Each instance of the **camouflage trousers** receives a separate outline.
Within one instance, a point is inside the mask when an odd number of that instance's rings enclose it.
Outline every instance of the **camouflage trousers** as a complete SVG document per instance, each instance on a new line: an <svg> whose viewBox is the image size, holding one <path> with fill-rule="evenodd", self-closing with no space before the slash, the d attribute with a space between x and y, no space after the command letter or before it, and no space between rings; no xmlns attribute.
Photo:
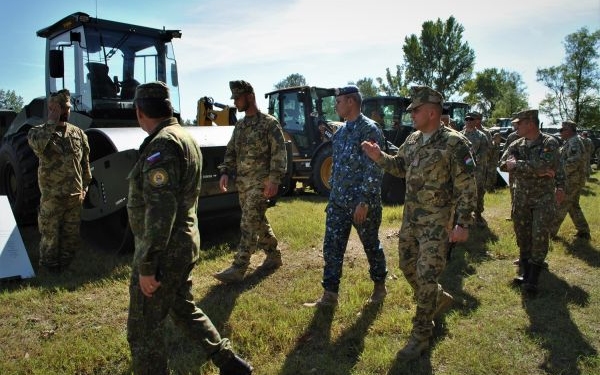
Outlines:
<svg viewBox="0 0 600 375"><path fill-rule="evenodd" d="M534 199L528 199L517 189L515 189L511 215L517 243L520 253L520 259L529 259L530 263L542 266L546 257L549 246L550 227L555 217L556 207L556 203L554 194L550 193L540 198Z"/></svg>
<svg viewBox="0 0 600 375"><path fill-rule="evenodd" d="M585 184L585 180L582 184L576 184L567 186L566 195L564 201L559 205L557 207L555 219L551 228L551 234L555 236L558 232L563 221L568 213L572 220L574 225L578 232L583 233L590 233L589 225L584 215L579 203L581 192Z"/></svg>
<svg viewBox="0 0 600 375"><path fill-rule="evenodd" d="M417 305L413 323L412 335L420 339L426 339L432 336L434 324L433 316L437 306L437 294L443 291L442 286L437 282L446 265L448 246L448 234L447 223L439 224L433 221L430 225L421 224L403 223L399 235L399 265L407 281L412 287Z"/></svg>
<svg viewBox="0 0 600 375"><path fill-rule="evenodd" d="M485 172L478 173L476 176L477 199L477 203L476 207L475 214L481 215L484 210L484 198L486 190L486 176Z"/></svg>
<svg viewBox="0 0 600 375"><path fill-rule="evenodd" d="M42 266L55 269L60 268L64 268L70 265L76 253L81 247L80 227L81 217L81 205L78 198L71 201L67 201L54 199L45 199L41 200L38 214L38 228L41 236L39 244L39 264Z"/></svg>
<svg viewBox="0 0 600 375"><path fill-rule="evenodd" d="M233 264L238 267L247 267L250 261L250 257L258 249L262 249L267 253L277 252L278 241L267 219L266 214L268 203L264 196L262 187L257 187L239 191L239 198L242 213L240 227L241 236L238 250L235 256Z"/></svg>
<svg viewBox="0 0 600 375"><path fill-rule="evenodd" d="M382 209L381 205L369 206L366 221L359 225L353 224L353 210L341 207L330 202L326 208L326 226L323 246L324 266L322 286L325 290L338 293L343 265L344 256L352 226L356 229L359 238L361 242L368 261L370 278L375 282L385 281L387 274L387 268L385 254L379 239L378 232L382 217Z"/></svg>
<svg viewBox="0 0 600 375"><path fill-rule="evenodd" d="M131 352L133 373L137 375L168 375L168 350L165 346L165 319L170 316L175 325L183 331L194 343L201 346L208 357L218 366L234 355L230 341L226 338L222 338L210 319L202 310L195 305L192 293L192 281L190 275L194 264L187 266L182 266L179 273L165 273L161 279L161 285L151 298L145 297L139 287L139 276L137 268L133 268L129 286L130 300L127 324L127 337Z"/></svg>

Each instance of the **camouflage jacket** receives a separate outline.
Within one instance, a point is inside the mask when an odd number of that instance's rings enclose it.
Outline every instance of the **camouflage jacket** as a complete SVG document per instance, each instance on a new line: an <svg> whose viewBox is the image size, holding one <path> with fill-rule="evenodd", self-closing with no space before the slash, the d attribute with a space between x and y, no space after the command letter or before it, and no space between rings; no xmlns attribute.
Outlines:
<svg viewBox="0 0 600 375"><path fill-rule="evenodd" d="M129 221L135 241L134 265L141 275L153 275L158 273L178 272L198 259L200 243L200 237L197 224L197 203L201 185L202 155L199 147L190 134L179 124L174 117L159 124L156 130L144 140L139 150L140 156L129 175L129 190L127 206Z"/></svg>
<svg viewBox="0 0 600 375"><path fill-rule="evenodd" d="M339 206L353 210L359 202L364 202L371 206L381 204L381 184L384 171L362 151L361 146L362 141L376 141L380 147L384 146L384 138L382 132L374 121L365 116L361 113L355 121L346 123L335 132L332 138L333 156L332 174L330 179L331 189L329 200Z"/></svg>
<svg viewBox="0 0 600 375"><path fill-rule="evenodd" d="M585 151L585 155L588 161L591 159L593 151L594 151L594 146L593 141L589 138L580 137L580 138L583 143Z"/></svg>
<svg viewBox="0 0 600 375"><path fill-rule="evenodd" d="M472 131L468 131L465 127L461 132L469 141L471 144L471 152L475 159L476 165L476 171L478 175L485 176L486 169L485 169L488 162L489 153L488 144L488 140L485 134L481 131L477 129L473 129Z"/></svg>
<svg viewBox="0 0 600 375"><path fill-rule="evenodd" d="M576 135L565 141L565 142L560 149L561 159L561 164L564 169L567 187L567 193L569 185L574 184L579 185L584 184L587 178L587 173L586 154L583 142L582 143L581 139Z"/></svg>
<svg viewBox="0 0 600 375"><path fill-rule="evenodd" d="M43 200L47 198L62 199L73 197L79 198L91 181L92 177L89 162L89 156L90 150L87 137L83 130L66 122L64 131L57 130L57 125L47 123L31 128L28 133L28 143L39 159L38 181Z"/></svg>
<svg viewBox="0 0 600 375"><path fill-rule="evenodd" d="M277 120L272 116L258 111L256 116L246 117L237 121L232 137L228 143L223 163L218 167L220 172L237 178L238 189L243 190L248 187L263 186L266 179L276 184L280 184L286 172L287 166L287 156L282 129Z"/></svg>
<svg viewBox="0 0 600 375"><path fill-rule="evenodd" d="M522 138L518 135L517 131L512 131L507 137L502 150L502 154L504 154L510 145L511 143L520 138Z"/></svg>
<svg viewBox="0 0 600 375"><path fill-rule="evenodd" d="M468 227L473 223L472 213L476 206L476 187L474 173L475 164L470 149L469 143L463 135L456 131L447 127L440 126L427 141L423 142L423 133L419 131L413 132L400 147L396 155L392 156L384 153L378 162L386 171L395 175L406 176L406 193L403 217L403 224L429 225L434 224L448 226L454 213L456 217L456 223Z"/></svg>
<svg viewBox="0 0 600 375"><path fill-rule="evenodd" d="M506 162L512 154L517 160L516 166L510 173L514 182L515 194L520 193L526 199L530 198L533 199L541 198L547 194L553 194L556 187L564 188L565 180L564 170L561 166L560 159L559 143L556 139L549 135L542 133L533 141L528 141L527 138L522 137L513 142L503 154L499 166L502 171L508 172ZM543 173L549 169L555 171L555 178L544 176L539 178L538 174Z"/></svg>

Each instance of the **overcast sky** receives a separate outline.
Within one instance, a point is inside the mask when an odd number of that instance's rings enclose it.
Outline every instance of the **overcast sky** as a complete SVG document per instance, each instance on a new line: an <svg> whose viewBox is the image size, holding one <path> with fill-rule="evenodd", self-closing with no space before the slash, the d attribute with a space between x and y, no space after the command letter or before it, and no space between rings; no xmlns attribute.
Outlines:
<svg viewBox="0 0 600 375"><path fill-rule="evenodd" d="M475 72L491 67L519 73L526 84L530 107L537 107L546 92L545 87L536 82L536 70L562 64L565 58L564 41L566 36L586 27L591 31L600 29L600 0L547 0L463 1L432 0L425 2L404 2L396 0L371 0L367 2L355 2L336 0L244 0L222 1L146 0L142 1L91 0L69 1L2 1L0 19L5 31L0 36L2 62L0 76L0 89L16 91L27 103L35 97L44 95L44 58L45 40L36 36L36 31L52 24L67 15L79 11L101 18L158 28L181 29L183 37L174 41L175 53L178 63L182 118L195 119L197 100L203 96L212 96L216 102L231 104L228 81L243 78L254 85L261 109L267 110L263 94L272 90L275 84L293 73L302 74L311 86L338 87L362 78L384 77L386 69L403 63L402 45L406 36L413 34L420 35L422 22L440 19L444 21L453 15L464 28L463 40L475 51Z"/></svg>

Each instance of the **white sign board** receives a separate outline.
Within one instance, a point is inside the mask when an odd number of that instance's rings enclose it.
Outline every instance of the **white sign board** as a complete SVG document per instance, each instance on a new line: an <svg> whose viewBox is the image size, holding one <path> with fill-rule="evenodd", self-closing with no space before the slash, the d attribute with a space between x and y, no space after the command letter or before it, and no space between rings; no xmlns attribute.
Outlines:
<svg viewBox="0 0 600 375"><path fill-rule="evenodd" d="M0 194L0 279L11 278L31 278L36 276L31 264L21 236L15 220L7 197Z"/></svg>

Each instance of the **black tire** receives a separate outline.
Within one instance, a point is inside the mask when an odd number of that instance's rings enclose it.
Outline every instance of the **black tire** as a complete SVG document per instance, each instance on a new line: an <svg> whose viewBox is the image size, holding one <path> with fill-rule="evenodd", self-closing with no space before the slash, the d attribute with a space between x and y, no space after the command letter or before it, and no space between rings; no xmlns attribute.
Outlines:
<svg viewBox="0 0 600 375"><path fill-rule="evenodd" d="M38 165L39 161L28 144L26 131L22 131L5 138L0 151L0 194L6 194L11 205L17 223L21 225L35 224L37 220L37 210L39 205L40 195L38 184L37 175Z"/></svg>
<svg viewBox="0 0 600 375"><path fill-rule="evenodd" d="M314 159L312 166L312 180L315 191L321 196L328 197L331 189L331 186L329 181L332 173L332 167L333 163L332 154L332 149L331 145L327 145L326 147L322 148Z"/></svg>
<svg viewBox="0 0 600 375"><path fill-rule="evenodd" d="M406 185L405 179L394 176L386 172L383 177L381 191L382 201L387 204L395 205L399 205L404 203L405 199Z"/></svg>

